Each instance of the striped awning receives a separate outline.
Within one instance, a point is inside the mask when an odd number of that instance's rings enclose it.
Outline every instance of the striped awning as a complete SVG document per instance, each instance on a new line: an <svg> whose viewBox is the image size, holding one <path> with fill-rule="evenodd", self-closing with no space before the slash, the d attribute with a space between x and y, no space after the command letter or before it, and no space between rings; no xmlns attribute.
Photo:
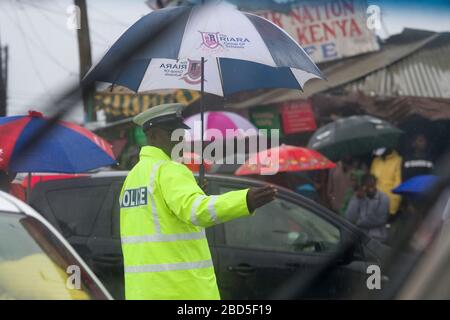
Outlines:
<svg viewBox="0 0 450 320"><path fill-rule="evenodd" d="M187 90L178 90L165 94L158 93L146 94L125 93L103 92L97 92L94 97L94 106L95 110L104 110L108 122L122 119L132 117L156 105L167 103L174 103L176 102L188 105L197 100L200 96L199 92Z"/></svg>

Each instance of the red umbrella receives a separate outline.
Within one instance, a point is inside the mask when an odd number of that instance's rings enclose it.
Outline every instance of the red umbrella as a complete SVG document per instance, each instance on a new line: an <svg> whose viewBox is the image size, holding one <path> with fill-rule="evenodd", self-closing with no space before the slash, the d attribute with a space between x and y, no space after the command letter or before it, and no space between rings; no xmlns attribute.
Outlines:
<svg viewBox="0 0 450 320"><path fill-rule="evenodd" d="M282 145L280 147L272 148L252 155L235 173L237 175L250 175L254 174L258 175L262 174L262 171L271 172L269 171L284 172L314 170L329 169L334 168L336 165L317 151L301 147ZM278 151L278 158L273 153ZM273 160L277 161L274 164Z"/></svg>

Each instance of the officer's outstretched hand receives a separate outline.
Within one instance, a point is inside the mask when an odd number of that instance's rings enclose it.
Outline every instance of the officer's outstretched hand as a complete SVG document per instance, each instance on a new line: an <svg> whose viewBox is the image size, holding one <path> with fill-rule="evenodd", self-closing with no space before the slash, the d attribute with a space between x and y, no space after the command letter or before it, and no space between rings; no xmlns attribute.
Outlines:
<svg viewBox="0 0 450 320"><path fill-rule="evenodd" d="M260 187L256 187L250 188L247 194L247 206L249 211L252 212L256 209L272 201L275 197L278 191L277 190L274 186L270 185L268 186Z"/></svg>

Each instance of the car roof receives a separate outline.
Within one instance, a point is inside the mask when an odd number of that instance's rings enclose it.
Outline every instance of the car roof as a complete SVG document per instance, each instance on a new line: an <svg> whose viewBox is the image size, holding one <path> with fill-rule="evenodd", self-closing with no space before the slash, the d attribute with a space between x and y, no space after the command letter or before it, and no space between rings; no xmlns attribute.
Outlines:
<svg viewBox="0 0 450 320"><path fill-rule="evenodd" d="M34 210L30 207L28 206L18 199L11 195L2 191L0 191L0 210L8 212L21 213L25 215L31 216L41 221L43 218ZM43 223L45 223L44 220Z"/></svg>
<svg viewBox="0 0 450 320"><path fill-rule="evenodd" d="M265 182L257 179L246 177L239 177L231 175L219 174L210 174L206 173L204 177L211 179L219 179L223 181L232 182L236 183L237 182L256 185L264 185L270 182ZM89 172L84 175L80 175L79 179L80 178L112 178L121 177L125 178L129 172L128 170L102 170L95 172ZM287 191L293 192L292 191L280 186L276 186ZM198 173L194 173L194 177L198 177Z"/></svg>
<svg viewBox="0 0 450 320"><path fill-rule="evenodd" d="M121 171L111 170L99 171L94 173L90 173L86 176L78 179L71 179L71 181L59 180L46 181L38 183L32 193L32 202L33 200L33 195L37 197L41 197L42 193L53 188L61 188L67 184L82 183L89 181L94 183L104 179L125 179L129 172L124 170ZM301 200L304 206L308 206L312 210L319 210L324 213L328 214L328 219L335 220L339 220L341 225L351 229L355 232L360 232L346 219L341 217L319 203L282 186L276 185L276 187L283 196L297 201ZM272 183L252 178L221 174L207 174L205 174L205 179L212 181L228 182L231 184L242 184L247 186L245 187L262 186ZM198 177L198 173L194 173L194 177Z"/></svg>
<svg viewBox="0 0 450 320"><path fill-rule="evenodd" d="M235 183L239 183L244 184L251 186L263 186L269 184L276 185L277 189L289 195L299 197L300 195L291 190L273 183L260 180L246 176L237 176L225 174L214 174L206 173L204 177L208 180L219 180L223 182ZM118 178L126 178L126 177L130 171L128 170L102 170L95 172L90 172L83 176L78 177L80 180L85 179L91 179L95 180L99 179ZM40 186L60 186L65 184L65 180L64 179L60 180L56 180L39 182L34 189L40 190ZM308 202L312 202L312 200L304 198L304 201ZM199 175L197 172L193 173L197 179ZM76 183L73 180L68 183Z"/></svg>
<svg viewBox="0 0 450 320"><path fill-rule="evenodd" d="M210 174L206 173L205 176L207 178L219 179L224 181L235 182L249 183L257 185L263 185L269 183L257 179L245 177L239 177L231 175L219 174ZM87 177L95 178L112 177L126 177L130 171L123 170L117 171L110 170L112 171L102 171L91 173L89 173ZM194 177L198 177L199 173L194 173Z"/></svg>

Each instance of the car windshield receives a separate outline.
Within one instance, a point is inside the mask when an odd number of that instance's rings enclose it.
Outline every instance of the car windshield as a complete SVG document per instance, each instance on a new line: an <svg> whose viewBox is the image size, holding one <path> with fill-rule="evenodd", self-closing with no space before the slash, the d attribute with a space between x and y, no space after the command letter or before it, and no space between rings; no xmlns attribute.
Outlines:
<svg viewBox="0 0 450 320"><path fill-rule="evenodd" d="M94 298L97 294L96 290L92 290L93 286L85 272L63 244L41 223L34 218L20 214L4 213L0 212L0 299L53 299L84 300Z"/></svg>

